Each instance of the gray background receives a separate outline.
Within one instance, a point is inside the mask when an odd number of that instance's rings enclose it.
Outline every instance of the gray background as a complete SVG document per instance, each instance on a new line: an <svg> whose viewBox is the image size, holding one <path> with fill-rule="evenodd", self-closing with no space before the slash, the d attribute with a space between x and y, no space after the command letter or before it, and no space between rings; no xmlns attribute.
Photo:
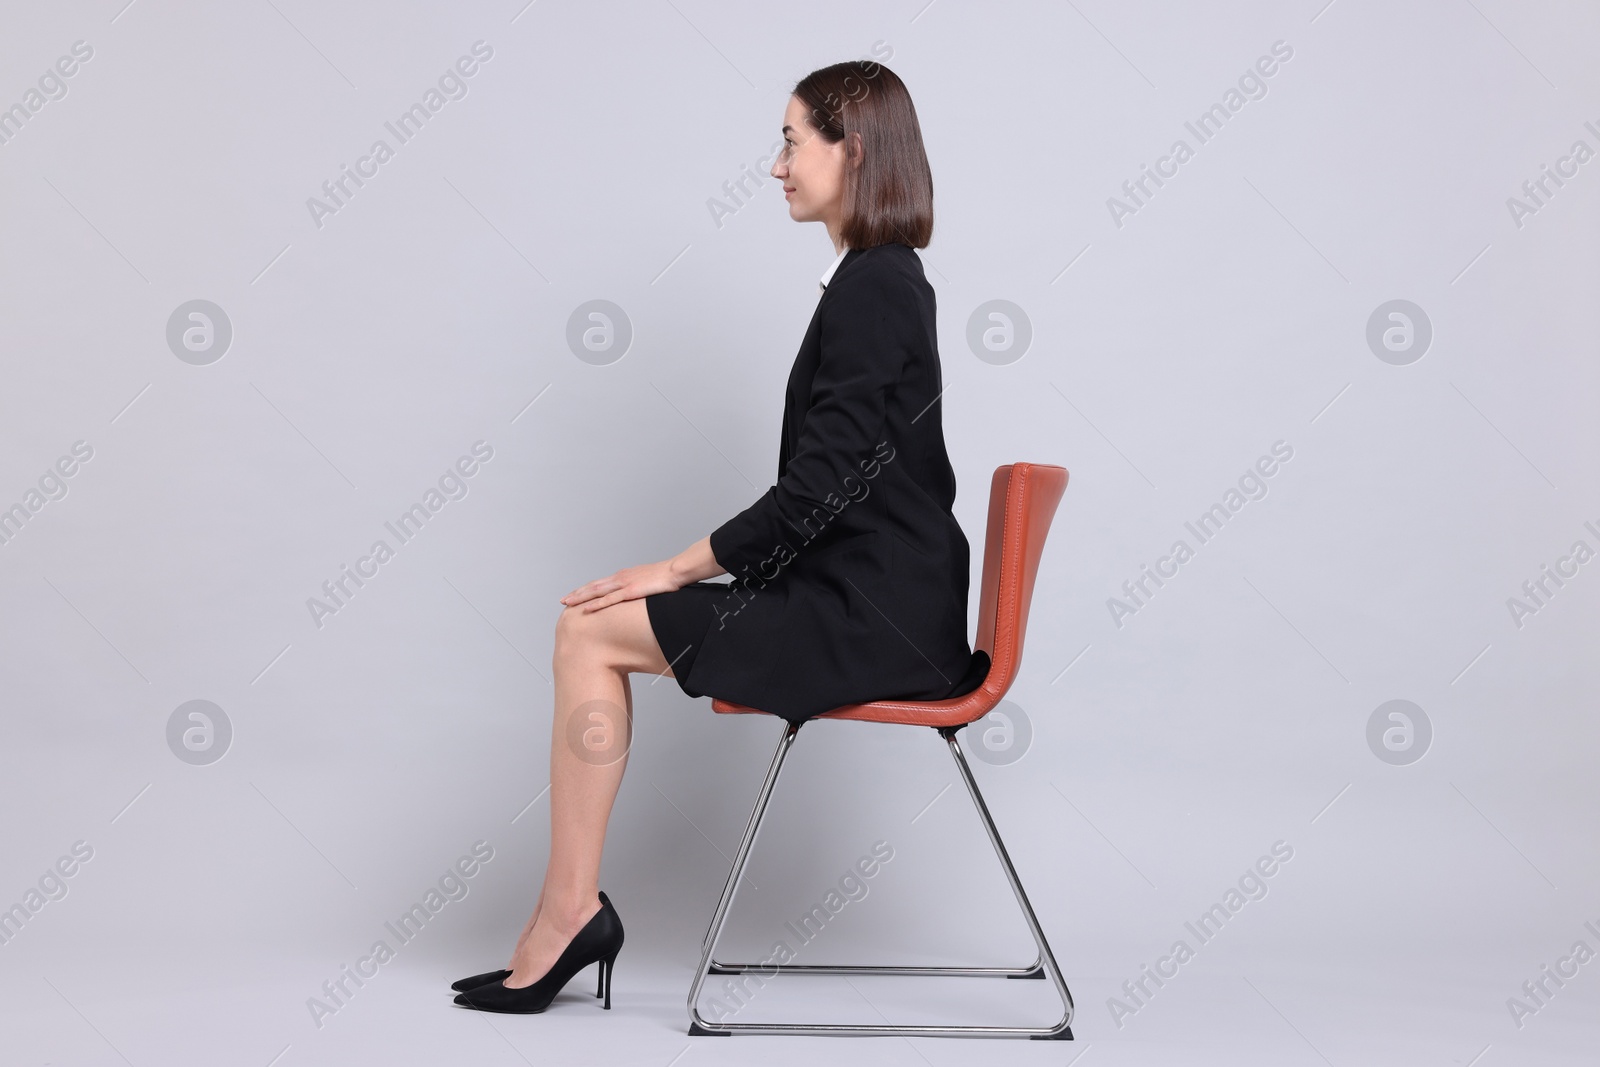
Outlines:
<svg viewBox="0 0 1600 1067"><path fill-rule="evenodd" d="M6 6L0 40L0 106L16 104L79 39L94 53L0 150L0 506L11 508L81 439L94 454L0 551L1 907L19 901L78 840L94 853L0 952L6 1063L809 1062L823 1052L847 1062L1177 1064L1577 1064L1600 1038L1600 962L1591 961L1520 1027L1506 1002L1600 923L1594 709L1600 562L1590 562L1519 628L1506 602L1600 523L1596 419L1596 159L1518 226L1506 202L1580 139L1600 150L1599 11L1584 2L881 4L564 3L110 2ZM937 186L935 240L921 255L940 302L945 430L978 574L990 472L1016 459L1072 471L1040 572L1022 672L1008 698L1033 727L1030 745L973 764L1078 1004L1074 1044L685 1037L689 971L779 728L635 676L636 738L601 877L628 927L610 1014L586 996L589 970L546 1016L485 1016L452 1007L444 983L502 963L535 898L548 841L549 656L560 594L619 567L669 557L754 500L774 478L782 386L832 253L820 226L794 226L770 179L718 226L707 204L747 166L764 176L790 86L813 67L875 54L906 80L917 106ZM896 855L801 958L1023 964L1033 953L988 845L935 735L871 724L819 723L802 731L736 908L724 958L760 953L878 839ZM793 978L767 988L735 1017L1046 1024L1057 1018L1044 983ZM305 604L480 439L494 457L337 615L316 626ZM415 939L319 1028L306 1004L481 838L495 855ZM494 57L320 229L305 205L479 39ZM1280 439L1294 457L1122 627L1106 605ZM1136 214L1117 225L1106 205L1278 41L1294 55ZM168 317L195 298L216 302L234 330L223 358L193 366L166 344ZM233 727L223 759L191 766L168 747L168 719L188 700L214 701ZM1394 366L1366 344L1368 317L1395 298L1421 306L1434 334L1422 358ZM569 316L596 298L622 307L634 339L608 366L581 361L565 341ZM1368 745L1368 718L1397 698L1423 708L1433 733L1422 759L1395 766ZM996 298L1021 307L1034 336L1021 357L993 364L965 343L970 318ZM1185 930L1279 840L1295 852L1210 945ZM1108 1002L1181 937L1197 954L1135 1013L1119 1019Z"/></svg>

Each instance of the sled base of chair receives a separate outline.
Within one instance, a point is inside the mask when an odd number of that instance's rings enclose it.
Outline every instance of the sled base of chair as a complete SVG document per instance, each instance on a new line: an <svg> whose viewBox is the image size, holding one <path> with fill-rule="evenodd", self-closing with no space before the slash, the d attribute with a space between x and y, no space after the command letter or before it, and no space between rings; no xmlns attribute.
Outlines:
<svg viewBox="0 0 1600 1067"><path fill-rule="evenodd" d="M792 964L765 967L746 963L720 963L712 957L784 760L802 724L789 723L782 734L702 947L702 955L688 999L690 1036L726 1036L737 1033L821 1036L1024 1037L1037 1040L1074 1040L1070 1026L1074 1012L1072 999L958 742L959 726L934 728L946 741L1038 948L1035 961L1026 967L971 967L949 966ZM733 975L747 973L776 974L1000 977L1010 979L1050 979L1066 1011L1059 1021L1050 1027L959 1025L925 1025L732 1022L709 1022L698 1012L698 999L704 980L712 974Z"/></svg>

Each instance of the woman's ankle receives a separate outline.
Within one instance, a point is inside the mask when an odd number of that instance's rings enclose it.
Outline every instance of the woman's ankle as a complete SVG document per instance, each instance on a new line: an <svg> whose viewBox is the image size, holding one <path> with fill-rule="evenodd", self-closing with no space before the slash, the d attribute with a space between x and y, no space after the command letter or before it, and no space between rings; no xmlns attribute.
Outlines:
<svg viewBox="0 0 1600 1067"><path fill-rule="evenodd" d="M585 892L571 895L552 895L541 910L539 917L541 922L548 922L557 928L569 934L574 933L601 908L597 893L591 894Z"/></svg>

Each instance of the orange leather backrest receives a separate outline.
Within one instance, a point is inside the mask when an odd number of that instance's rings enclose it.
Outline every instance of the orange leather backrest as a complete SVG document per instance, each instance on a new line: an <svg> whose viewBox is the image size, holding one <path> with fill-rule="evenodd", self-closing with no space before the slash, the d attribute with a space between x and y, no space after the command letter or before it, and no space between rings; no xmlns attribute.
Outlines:
<svg viewBox="0 0 1600 1067"><path fill-rule="evenodd" d="M1025 633L1038 566L1052 521L1068 480L1068 471L1061 466L1019 462L998 467L992 477L977 634L974 647L987 652L992 664L981 689L990 691L996 700L1008 690L1020 666Z"/></svg>

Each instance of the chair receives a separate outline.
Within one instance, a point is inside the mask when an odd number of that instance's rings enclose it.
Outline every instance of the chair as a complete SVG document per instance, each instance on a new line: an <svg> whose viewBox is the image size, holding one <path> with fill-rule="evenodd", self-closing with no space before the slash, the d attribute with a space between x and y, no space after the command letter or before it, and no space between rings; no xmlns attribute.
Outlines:
<svg viewBox="0 0 1600 1067"><path fill-rule="evenodd" d="M1069 474L1063 467L1045 464L1015 463L997 467L992 478L976 646L988 654L992 663L980 687L962 696L927 702L890 700L842 706L815 717L933 727L943 737L980 816L1039 950L1033 963L1024 967L893 966L778 964L776 974L825 975L971 976L1016 979L1051 979L1066 1011L1062 1018L1049 1028L964 1025L859 1025L707 1021L698 1011L698 998L707 975L774 974L771 968L751 963L720 963L712 957L778 775L802 723L786 723L704 941L699 966L689 994L690 1035L705 1036L745 1033L817 1035L969 1036L1072 1040L1073 1001L959 745L956 733L994 708L1010 688L1020 665L1024 635L1038 565L1045 540ZM712 706L715 712L766 714L757 709L714 698Z"/></svg>

